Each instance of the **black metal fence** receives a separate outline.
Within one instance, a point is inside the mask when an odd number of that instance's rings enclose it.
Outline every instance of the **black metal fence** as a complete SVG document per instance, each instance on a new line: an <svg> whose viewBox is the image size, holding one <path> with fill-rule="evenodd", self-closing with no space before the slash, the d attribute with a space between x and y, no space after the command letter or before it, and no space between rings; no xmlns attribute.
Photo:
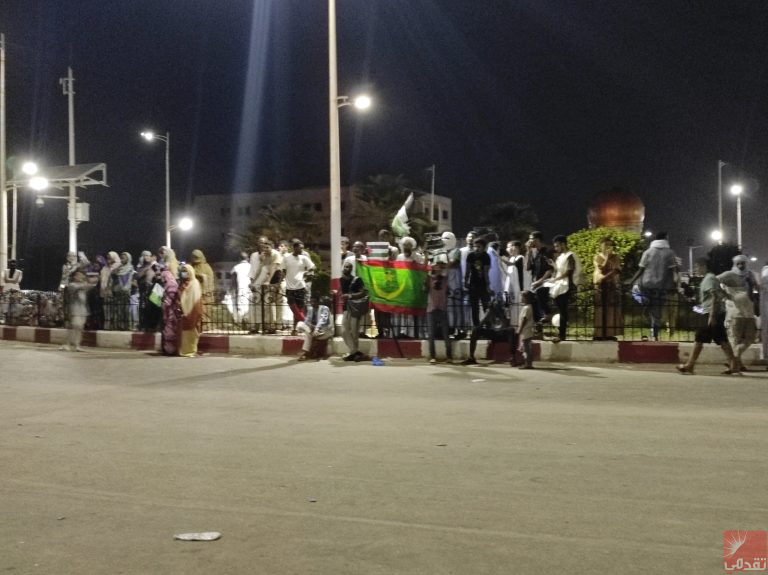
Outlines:
<svg viewBox="0 0 768 575"><path fill-rule="evenodd" d="M706 322L706 317L693 310L697 302L693 296L675 291L647 294L635 294L625 289L607 292L584 287L569 296L566 338L570 340L618 340L631 341L652 340L684 342L693 341L696 330ZM239 334L256 333L282 335L290 334L294 325L294 316L285 293L276 286L264 286L261 291L240 293L224 292L215 293L204 301L203 331L211 333ZM162 314L159 308L137 293L101 298L96 289L88 292L89 318L85 328L97 330L131 330L155 331L161 328ZM61 292L23 291L5 291L0 298L0 324L20 326L63 327L66 323L66 306ZM426 339L428 326L424 316L376 313L372 311L363 324L363 333L370 338L382 333L389 337ZM472 328L472 309L465 293L453 293L449 298L449 322L454 335L468 334ZM558 310L551 299L546 310L547 319L539 325L542 337L558 336ZM507 305L507 296L501 295L505 311L515 326L519 307ZM338 317L341 311L328 297L325 302Z"/></svg>

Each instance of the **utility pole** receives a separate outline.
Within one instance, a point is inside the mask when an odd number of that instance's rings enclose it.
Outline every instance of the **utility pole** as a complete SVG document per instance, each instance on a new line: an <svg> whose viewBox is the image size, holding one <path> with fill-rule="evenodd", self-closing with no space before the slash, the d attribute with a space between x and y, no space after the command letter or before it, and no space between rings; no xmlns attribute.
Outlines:
<svg viewBox="0 0 768 575"><path fill-rule="evenodd" d="M75 166L75 131L74 108L74 79L71 67L68 67L68 75L64 78L60 78L60 83L62 86L64 95L68 96L68 122L69 144L69 166ZM70 183L69 188L68 214L69 220L69 251L77 253L77 209L76 188L74 183Z"/></svg>
<svg viewBox="0 0 768 575"><path fill-rule="evenodd" d="M436 167L434 163L429 169L431 172L431 207L430 212L431 216L430 221L434 222L435 220L434 212L435 206L435 171Z"/></svg>
<svg viewBox="0 0 768 575"><path fill-rule="evenodd" d="M6 188L7 184L6 167L6 123L5 84L5 38L4 34L0 34L0 273L4 273L8 262L8 235L7 222L8 216L7 201L8 197Z"/></svg>

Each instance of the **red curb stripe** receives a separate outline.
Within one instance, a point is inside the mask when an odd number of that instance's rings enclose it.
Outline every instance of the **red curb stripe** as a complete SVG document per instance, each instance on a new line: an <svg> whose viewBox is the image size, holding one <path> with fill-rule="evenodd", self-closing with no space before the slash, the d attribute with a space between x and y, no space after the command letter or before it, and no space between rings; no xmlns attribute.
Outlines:
<svg viewBox="0 0 768 575"><path fill-rule="evenodd" d="M619 362L640 363L675 363L679 361L679 347L677 343L645 342L619 342Z"/></svg>
<svg viewBox="0 0 768 575"><path fill-rule="evenodd" d="M303 344L303 338L295 337L284 337L282 341L282 355L295 355L301 352Z"/></svg>
<svg viewBox="0 0 768 575"><path fill-rule="evenodd" d="M486 351L486 359L491 360L495 363L508 363L512 358L512 352L508 343L506 342L489 342ZM537 361L540 360L541 354L541 345L537 342L532 343L533 361ZM523 362L523 356L521 352L516 352L517 360Z"/></svg>
<svg viewBox="0 0 768 575"><path fill-rule="evenodd" d="M14 326L10 327L3 327L3 340L17 340L17 328Z"/></svg>
<svg viewBox="0 0 768 575"><path fill-rule="evenodd" d="M198 343L198 347L199 351L209 353L229 353L229 336L218 336L202 335Z"/></svg>
<svg viewBox="0 0 768 575"><path fill-rule="evenodd" d="M410 358L418 358L422 357L422 353L421 340L411 341L398 340L397 343L390 339L379 339L377 342L379 357L384 357L397 358L401 357Z"/></svg>
<svg viewBox="0 0 768 575"><path fill-rule="evenodd" d="M51 333L50 329L44 328L35 328L34 339L34 343L40 343L49 344L51 341Z"/></svg>
<svg viewBox="0 0 768 575"><path fill-rule="evenodd" d="M97 331L85 331L82 333L81 344L82 346L93 347L98 347L97 340Z"/></svg>
<svg viewBox="0 0 768 575"><path fill-rule="evenodd" d="M136 332L131 334L131 348L139 350L155 350L155 333Z"/></svg>

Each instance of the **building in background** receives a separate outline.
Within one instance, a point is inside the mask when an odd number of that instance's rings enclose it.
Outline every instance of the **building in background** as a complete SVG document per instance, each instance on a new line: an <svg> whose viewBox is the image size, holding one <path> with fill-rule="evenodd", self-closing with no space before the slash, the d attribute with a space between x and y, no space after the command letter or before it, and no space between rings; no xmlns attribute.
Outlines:
<svg viewBox="0 0 768 575"><path fill-rule="evenodd" d="M286 206L302 207L315 213L320 227L317 234L319 251L326 254L331 247L327 245L330 237L330 196L328 188L306 188L308 189L273 191L241 194L221 194L197 195L194 199L195 245L204 251L210 262L236 260L236 251L228 247L231 235L244 233L266 207L276 209ZM355 196L349 187L342 187L341 195L342 235L348 235L352 241L359 239L365 241L375 240L379 228L388 226L395 213L389 215L389 221L382 221L375 230L370 228L368 237L353 237L361 234L350 231L354 227L350 219L354 210ZM438 233L452 228L452 200L444 196L434 195L435 219ZM408 215L429 219L431 196L427 193L416 198ZM291 238L270 238L275 240Z"/></svg>

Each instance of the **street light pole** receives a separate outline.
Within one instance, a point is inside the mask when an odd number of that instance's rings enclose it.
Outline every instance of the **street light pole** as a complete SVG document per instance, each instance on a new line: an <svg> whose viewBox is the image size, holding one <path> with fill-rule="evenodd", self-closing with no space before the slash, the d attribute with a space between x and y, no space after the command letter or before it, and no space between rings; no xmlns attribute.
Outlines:
<svg viewBox="0 0 768 575"><path fill-rule="evenodd" d="M722 168L727 164L719 159L718 162L718 229L722 235L723 227L723 209L722 186ZM718 241L722 245L722 239Z"/></svg>
<svg viewBox="0 0 768 575"><path fill-rule="evenodd" d="M741 205L741 197L743 190L743 186L736 184L732 186L730 190L733 195L736 196L737 206L737 243L739 251L743 250L742 249L742 228Z"/></svg>
<svg viewBox="0 0 768 575"><path fill-rule="evenodd" d="M60 78L60 83L62 86L64 95L68 96L68 104L69 166L75 166L75 134L74 111L74 80L71 67L68 67L68 74L66 78ZM69 200L68 204L69 224L69 252L77 252L77 222L76 189L75 184L69 183Z"/></svg>
<svg viewBox="0 0 768 575"><path fill-rule="evenodd" d="M165 246L171 249L171 234L170 211L170 132L166 131L165 136L159 135L151 131L145 131L140 133L147 141L158 140L165 142L165 227L166 231Z"/></svg>
<svg viewBox="0 0 768 575"><path fill-rule="evenodd" d="M435 207L435 171L436 167L434 163L430 168L431 174L431 205L430 212L431 216L430 221L433 222L435 221L434 211Z"/></svg>
<svg viewBox="0 0 768 575"><path fill-rule="evenodd" d="M170 144L170 136L169 131L166 131L165 140L165 212L166 238L166 245L171 249L170 213L170 156L169 152Z"/></svg>
<svg viewBox="0 0 768 575"><path fill-rule="evenodd" d="M6 125L5 102L5 38L4 34L0 34L0 273L4 273L4 271L7 267L8 253L7 206L6 161Z"/></svg>
<svg viewBox="0 0 768 575"><path fill-rule="evenodd" d="M336 37L336 13L335 0L328 0L329 32L329 113L330 151L330 243L331 265L331 291L338 291L340 287L341 261L337 254L337 250L341 243L341 211L340 188L340 154L339 131L339 112Z"/></svg>

